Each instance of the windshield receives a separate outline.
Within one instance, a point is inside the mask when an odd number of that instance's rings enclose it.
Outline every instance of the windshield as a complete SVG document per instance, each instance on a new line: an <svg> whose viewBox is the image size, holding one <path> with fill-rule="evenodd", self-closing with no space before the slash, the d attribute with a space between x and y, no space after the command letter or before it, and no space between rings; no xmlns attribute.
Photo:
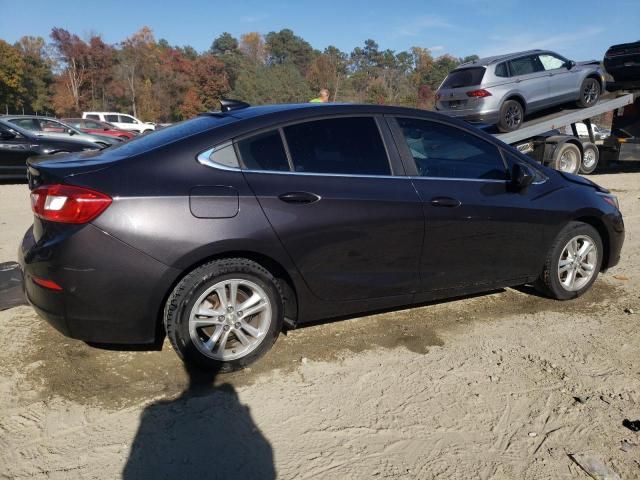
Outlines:
<svg viewBox="0 0 640 480"><path fill-rule="evenodd" d="M485 72L485 67L475 67L471 68L467 68L451 71L444 81L441 88L458 88L476 86L480 85Z"/></svg>

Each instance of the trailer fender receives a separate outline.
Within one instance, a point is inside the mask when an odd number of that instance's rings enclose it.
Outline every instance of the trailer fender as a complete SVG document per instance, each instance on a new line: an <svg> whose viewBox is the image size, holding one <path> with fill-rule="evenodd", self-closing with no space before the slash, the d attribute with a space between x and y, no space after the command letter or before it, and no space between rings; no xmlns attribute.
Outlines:
<svg viewBox="0 0 640 480"><path fill-rule="evenodd" d="M580 151L580 155L582 156L584 151L583 146L579 139L575 137L566 135L556 135L545 138L545 146L543 156L543 165L549 165L557 148L566 143L573 143L578 147Z"/></svg>

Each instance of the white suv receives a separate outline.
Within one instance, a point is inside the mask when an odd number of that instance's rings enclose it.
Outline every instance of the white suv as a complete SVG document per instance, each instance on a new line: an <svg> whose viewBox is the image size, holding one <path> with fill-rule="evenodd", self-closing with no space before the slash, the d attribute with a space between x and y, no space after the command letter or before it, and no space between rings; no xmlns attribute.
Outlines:
<svg viewBox="0 0 640 480"><path fill-rule="evenodd" d="M108 122L118 128L139 133L147 133L156 129L155 124L148 122L143 122L136 118L130 115L114 112L83 112L82 117L84 119L90 119Z"/></svg>

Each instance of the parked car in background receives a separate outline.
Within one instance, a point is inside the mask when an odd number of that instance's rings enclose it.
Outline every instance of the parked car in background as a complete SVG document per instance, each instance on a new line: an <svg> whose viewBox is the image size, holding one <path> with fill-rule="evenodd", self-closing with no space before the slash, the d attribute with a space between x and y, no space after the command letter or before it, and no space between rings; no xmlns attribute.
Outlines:
<svg viewBox="0 0 640 480"><path fill-rule="evenodd" d="M581 62L577 63L551 51L531 50L510 54L484 58L463 64L449 73L439 88L436 95L436 109L442 113L476 123L496 124L501 132L508 132L518 129L521 125L525 116L536 111L569 102L575 102L581 107L589 107L595 105L605 88L605 79L598 61Z"/></svg>
<svg viewBox="0 0 640 480"><path fill-rule="evenodd" d="M90 342L138 344L163 340L164 331L182 359L222 372L245 367L270 350L285 323L292 327L303 323L533 282L542 293L560 300L576 298L591 287L600 271L618 263L625 229L616 198L606 190L581 177L546 168L496 138L455 119L422 110L376 105L305 104L252 107L240 102L223 101L222 112L208 113L95 155L30 161L30 181L34 226L25 234L19 254L28 298L37 311L63 334Z"/></svg>
<svg viewBox="0 0 640 480"><path fill-rule="evenodd" d="M610 130L602 128L595 124L592 124L593 133L596 141L602 141L610 135ZM589 138L589 134L587 125L582 122L577 122L575 125L579 137L584 138ZM569 125L565 128L565 132L567 135L571 135L574 133Z"/></svg>
<svg viewBox="0 0 640 480"><path fill-rule="evenodd" d="M84 119L100 120L111 124L120 129L141 133L149 133L155 130L156 126L151 122L143 122L131 115L114 112L83 112L82 117Z"/></svg>
<svg viewBox="0 0 640 480"><path fill-rule="evenodd" d="M25 161L30 157L40 155L50 155L70 152L93 151L98 149L95 143L86 141L71 137L61 138L38 136L33 131L21 128L0 118L0 179L26 179L27 166Z"/></svg>
<svg viewBox="0 0 640 480"><path fill-rule="evenodd" d="M9 122L25 129L30 130L40 136L63 138L73 137L79 139L95 143L100 147L105 147L120 143L122 139L107 136L88 134L83 132L78 129L53 118L27 115L7 115L0 117Z"/></svg>
<svg viewBox="0 0 640 480"><path fill-rule="evenodd" d="M123 140L128 140L135 137L136 133L120 129L108 123L97 120L77 118L63 118L62 121L80 130L85 133L108 136L119 138Z"/></svg>
<svg viewBox="0 0 640 480"><path fill-rule="evenodd" d="M637 42L614 45L609 48L605 54L603 63L606 70L612 76L616 82L635 82L640 83L640 41Z"/></svg>

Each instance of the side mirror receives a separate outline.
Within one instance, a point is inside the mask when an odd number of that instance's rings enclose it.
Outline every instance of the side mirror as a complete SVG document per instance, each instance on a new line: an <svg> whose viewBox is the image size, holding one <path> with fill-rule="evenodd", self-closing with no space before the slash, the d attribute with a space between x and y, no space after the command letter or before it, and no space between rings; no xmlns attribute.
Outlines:
<svg viewBox="0 0 640 480"><path fill-rule="evenodd" d="M71 136L75 135L75 131L71 129L66 129L66 133L67 133Z"/></svg>
<svg viewBox="0 0 640 480"><path fill-rule="evenodd" d="M519 163L515 163L511 170L511 181L514 186L519 189L523 189L527 187L533 183L535 176L533 170L529 167L523 164Z"/></svg>
<svg viewBox="0 0 640 480"><path fill-rule="evenodd" d="M572 68L576 66L576 62L571 60L569 60L565 63L565 68L566 66L567 70L571 70Z"/></svg>

